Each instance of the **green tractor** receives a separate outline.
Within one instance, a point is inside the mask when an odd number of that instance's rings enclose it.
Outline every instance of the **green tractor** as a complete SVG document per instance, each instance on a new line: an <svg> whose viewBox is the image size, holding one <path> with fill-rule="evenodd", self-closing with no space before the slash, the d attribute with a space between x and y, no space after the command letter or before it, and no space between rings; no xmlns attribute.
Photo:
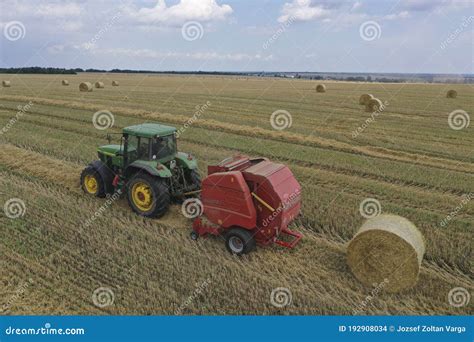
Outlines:
<svg viewBox="0 0 474 342"><path fill-rule="evenodd" d="M99 159L89 164L81 173L81 186L85 193L99 197L104 197L116 191L120 193L126 193L130 207L138 214L147 217L161 217L167 210L172 200L178 200L200 189L200 179L197 169L197 161L192 155L177 151L176 134L176 128L159 124L145 123L124 128L119 145L107 144L98 148L98 155ZM110 144L110 135L107 136Z"/></svg>

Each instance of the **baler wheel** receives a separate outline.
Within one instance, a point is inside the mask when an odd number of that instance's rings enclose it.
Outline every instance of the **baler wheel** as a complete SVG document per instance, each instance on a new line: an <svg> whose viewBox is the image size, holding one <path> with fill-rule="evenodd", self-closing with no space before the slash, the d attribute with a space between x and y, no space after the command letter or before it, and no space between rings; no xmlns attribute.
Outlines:
<svg viewBox="0 0 474 342"><path fill-rule="evenodd" d="M226 242L225 240L226 247L230 253L237 255L241 255L246 254L254 250L256 246L256 242L251 232L245 229L241 228L232 228L226 235Z"/></svg>
<svg viewBox="0 0 474 342"><path fill-rule="evenodd" d="M198 240L199 236L200 235L196 232L194 231L193 230L190 234L191 239L194 241Z"/></svg>

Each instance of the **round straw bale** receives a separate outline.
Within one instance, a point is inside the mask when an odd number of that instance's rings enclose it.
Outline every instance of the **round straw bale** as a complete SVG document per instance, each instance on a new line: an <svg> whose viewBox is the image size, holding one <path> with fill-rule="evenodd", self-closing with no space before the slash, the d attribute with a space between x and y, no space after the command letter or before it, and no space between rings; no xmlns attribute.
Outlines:
<svg viewBox="0 0 474 342"><path fill-rule="evenodd" d="M64 86L68 86L69 85L69 81L64 79L63 81L62 79L62 85Z"/></svg>
<svg viewBox="0 0 474 342"><path fill-rule="evenodd" d="M105 86L103 82L98 81L96 82L95 83L95 88L104 88Z"/></svg>
<svg viewBox="0 0 474 342"><path fill-rule="evenodd" d="M369 100L373 99L375 97L371 94L362 94L359 99L359 105L365 105L367 104Z"/></svg>
<svg viewBox="0 0 474 342"><path fill-rule="evenodd" d="M367 102L365 106L365 111L368 112L373 112L382 110L384 107L383 103L378 99L377 98L373 98L368 101Z"/></svg>
<svg viewBox="0 0 474 342"><path fill-rule="evenodd" d="M112 80L112 86L119 86L119 82L114 80L113 82Z"/></svg>
<svg viewBox="0 0 474 342"><path fill-rule="evenodd" d="M326 92L326 86L323 84L318 84L316 87L316 92L322 93Z"/></svg>
<svg viewBox="0 0 474 342"><path fill-rule="evenodd" d="M2 82L2 86L5 87L11 87L11 85L10 81L6 80L3 80Z"/></svg>
<svg viewBox="0 0 474 342"><path fill-rule="evenodd" d="M446 96L448 97L446 98L456 98L457 96L457 91L452 89L448 91Z"/></svg>
<svg viewBox="0 0 474 342"><path fill-rule="evenodd" d="M82 92L91 92L93 89L92 84L89 82L81 82L79 86L79 90Z"/></svg>
<svg viewBox="0 0 474 342"><path fill-rule="evenodd" d="M384 282L384 289L388 292L397 292L412 287L416 284L425 248L422 235L412 222L406 219L396 215L382 214L366 221L349 243L347 251L347 262L354 276L362 283L367 286L376 286Z"/></svg>

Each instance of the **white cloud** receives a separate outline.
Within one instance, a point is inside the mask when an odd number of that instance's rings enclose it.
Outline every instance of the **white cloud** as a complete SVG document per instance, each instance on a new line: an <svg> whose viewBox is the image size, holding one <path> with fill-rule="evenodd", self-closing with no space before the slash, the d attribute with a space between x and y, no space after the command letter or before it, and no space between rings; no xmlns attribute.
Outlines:
<svg viewBox="0 0 474 342"><path fill-rule="evenodd" d="M1 16L6 17L17 18L18 16L25 17L45 18L49 19L53 18L58 19L66 19L71 17L76 18L84 12L83 4L69 1L59 2L54 2L41 0L36 2L32 1L18 0L2 0L1 8L2 10Z"/></svg>
<svg viewBox="0 0 474 342"><path fill-rule="evenodd" d="M306 21L323 18L329 15L330 11L326 9L321 5L312 6L311 0L293 0L293 2L284 4L280 14L282 14L278 19L279 22L296 21Z"/></svg>
<svg viewBox="0 0 474 342"><path fill-rule="evenodd" d="M165 0L158 0L156 5L150 9L145 7L138 9L128 8L127 10L133 18L142 23L160 23L179 24L187 21L194 20L203 22L226 19L233 11L230 5L225 4L221 5L217 4L216 0L180 0L176 5L168 6L165 2Z"/></svg>
<svg viewBox="0 0 474 342"><path fill-rule="evenodd" d="M390 20L405 19L409 17L410 17L410 13L407 11L402 11L402 12L390 14L383 17L383 19Z"/></svg>
<svg viewBox="0 0 474 342"><path fill-rule="evenodd" d="M215 52L165 52L149 49L139 49L117 48L99 48L95 45L89 45L85 43L78 45L74 45L73 48L79 50L90 53L94 55L102 55L123 56L137 58L178 58L198 60L226 60L230 61L259 60L267 61L273 59L272 55L263 56L259 54L254 55L242 53L227 53L223 54ZM51 52L60 53L65 50L65 46L56 46L51 48Z"/></svg>

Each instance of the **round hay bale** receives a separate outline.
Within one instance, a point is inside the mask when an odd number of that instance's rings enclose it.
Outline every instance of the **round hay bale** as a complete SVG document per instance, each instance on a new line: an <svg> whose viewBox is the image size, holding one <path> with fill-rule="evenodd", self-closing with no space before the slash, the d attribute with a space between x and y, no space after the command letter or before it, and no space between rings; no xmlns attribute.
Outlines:
<svg viewBox="0 0 474 342"><path fill-rule="evenodd" d="M11 85L10 81L4 80L2 82L2 86L5 87L11 87Z"/></svg>
<svg viewBox="0 0 474 342"><path fill-rule="evenodd" d="M321 93L327 92L326 91L326 86L323 84L318 84L316 87L316 92Z"/></svg>
<svg viewBox="0 0 474 342"><path fill-rule="evenodd" d="M354 276L362 283L367 286L376 286L384 282L384 289L388 292L396 292L413 287L417 281L423 256L425 251L425 247L422 235L412 222L402 217L395 215L382 214L365 222L350 242L347 251L347 262Z"/></svg>
<svg viewBox="0 0 474 342"><path fill-rule="evenodd" d="M112 86L119 86L119 85L118 81L114 81L116 80L112 81Z"/></svg>
<svg viewBox="0 0 474 342"><path fill-rule="evenodd" d="M79 90L82 92L91 92L93 89L92 84L89 82L81 82L79 86Z"/></svg>
<svg viewBox="0 0 474 342"><path fill-rule="evenodd" d="M95 83L95 88L104 88L105 86L103 82L98 81L96 82Z"/></svg>
<svg viewBox="0 0 474 342"><path fill-rule="evenodd" d="M455 90L450 89L452 90L448 90L447 95L446 94L447 98L456 98L457 96L457 91Z"/></svg>
<svg viewBox="0 0 474 342"><path fill-rule="evenodd" d="M365 105L372 99L374 99L374 96L371 94L362 94L359 99L359 105Z"/></svg>
<svg viewBox="0 0 474 342"><path fill-rule="evenodd" d="M69 85L69 81L67 80L62 80L62 85L64 86L68 86Z"/></svg>
<svg viewBox="0 0 474 342"><path fill-rule="evenodd" d="M365 106L365 111L368 112L373 112L383 110L384 106L380 99L375 98L371 98L373 99L368 100Z"/></svg>

